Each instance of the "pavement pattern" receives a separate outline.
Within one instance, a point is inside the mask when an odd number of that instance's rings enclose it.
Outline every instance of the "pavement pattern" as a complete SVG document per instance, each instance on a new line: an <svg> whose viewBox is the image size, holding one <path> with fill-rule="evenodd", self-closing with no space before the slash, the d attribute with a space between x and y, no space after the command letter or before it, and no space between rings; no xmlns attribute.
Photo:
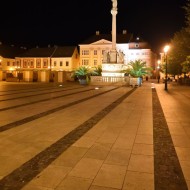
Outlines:
<svg viewBox="0 0 190 190"><path fill-rule="evenodd" d="M144 81L143 86L136 88L121 86L96 86L91 85L83 86L76 83L53 84L33 83L12 83L0 82L0 190L15 190L19 189L30 190L139 190L143 189L152 190L156 189L161 190L185 190L190 188L190 120L189 115L190 101L190 87L168 84L168 91L164 91L164 85Z"/></svg>

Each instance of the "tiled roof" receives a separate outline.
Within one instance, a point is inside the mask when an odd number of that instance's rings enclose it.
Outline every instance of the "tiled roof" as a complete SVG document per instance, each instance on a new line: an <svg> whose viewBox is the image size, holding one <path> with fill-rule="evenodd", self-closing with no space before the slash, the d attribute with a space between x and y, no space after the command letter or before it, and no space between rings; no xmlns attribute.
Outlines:
<svg viewBox="0 0 190 190"><path fill-rule="evenodd" d="M24 53L19 56L20 57L50 57L54 51L55 49L55 47L51 47L47 48L34 48L30 49Z"/></svg>
<svg viewBox="0 0 190 190"><path fill-rule="evenodd" d="M4 57L5 58L14 58L19 55L26 51L26 49L21 48L13 46L4 45L0 45L0 56Z"/></svg>
<svg viewBox="0 0 190 190"><path fill-rule="evenodd" d="M65 46L63 47L58 47L54 53L53 53L52 57L71 57L73 54L76 47L77 46Z"/></svg>
<svg viewBox="0 0 190 190"><path fill-rule="evenodd" d="M112 34L97 34L99 35L94 35L89 38L81 43L82 44L90 44L92 43L100 40L103 39L110 41L112 41ZM116 37L116 43L129 43L132 38L133 38L133 34L128 33L126 34L117 34Z"/></svg>
<svg viewBox="0 0 190 190"><path fill-rule="evenodd" d="M21 57L71 57L73 55L74 51L74 48L75 50L76 46L64 46L62 47L55 47L39 48L34 48L30 49L26 52L23 54L19 56Z"/></svg>

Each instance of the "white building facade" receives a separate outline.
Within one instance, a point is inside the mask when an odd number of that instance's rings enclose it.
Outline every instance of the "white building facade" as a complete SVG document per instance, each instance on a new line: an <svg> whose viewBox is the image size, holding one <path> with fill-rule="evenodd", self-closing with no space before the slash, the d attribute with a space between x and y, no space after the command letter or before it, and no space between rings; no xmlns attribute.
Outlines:
<svg viewBox="0 0 190 190"><path fill-rule="evenodd" d="M132 34L127 34L124 30L123 33L118 35L117 36L116 45L116 49L118 53L120 51L124 53L124 64L126 65L131 61L140 60L145 61L148 67L152 67L154 69L156 62L156 55L151 49L148 43L143 41L138 38L134 39ZM102 35L98 32L96 32L96 35L87 40L83 43L79 44L80 52L80 66L85 66L94 67L101 66L103 62L103 59L104 51L111 51L112 47L112 44L111 35Z"/></svg>

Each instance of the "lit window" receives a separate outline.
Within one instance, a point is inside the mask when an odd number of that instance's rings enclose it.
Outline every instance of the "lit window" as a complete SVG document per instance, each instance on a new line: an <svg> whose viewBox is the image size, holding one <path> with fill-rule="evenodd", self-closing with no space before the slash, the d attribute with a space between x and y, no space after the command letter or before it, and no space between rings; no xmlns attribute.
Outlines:
<svg viewBox="0 0 190 190"><path fill-rule="evenodd" d="M82 55L89 55L89 50L82 50Z"/></svg>
<svg viewBox="0 0 190 190"><path fill-rule="evenodd" d="M23 60L23 67L26 68L27 68L27 60Z"/></svg>
<svg viewBox="0 0 190 190"><path fill-rule="evenodd" d="M36 67L39 68L41 67L41 60L40 59L36 59Z"/></svg>
<svg viewBox="0 0 190 190"><path fill-rule="evenodd" d="M33 67L34 65L33 61L30 62L30 67Z"/></svg>
<svg viewBox="0 0 190 190"><path fill-rule="evenodd" d="M43 61L43 66L45 69L48 65L48 61L49 60L45 59Z"/></svg>
<svg viewBox="0 0 190 190"><path fill-rule="evenodd" d="M89 64L89 60L87 59L83 59L82 61L82 65L88 65Z"/></svg>

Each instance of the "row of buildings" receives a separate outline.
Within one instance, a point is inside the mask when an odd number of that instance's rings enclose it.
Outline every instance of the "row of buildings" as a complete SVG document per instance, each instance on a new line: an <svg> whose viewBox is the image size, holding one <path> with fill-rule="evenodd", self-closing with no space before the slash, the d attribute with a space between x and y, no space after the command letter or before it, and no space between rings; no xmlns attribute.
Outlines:
<svg viewBox="0 0 190 190"><path fill-rule="evenodd" d="M112 47L112 34L102 34L97 30L96 33L92 36L77 46L62 46L46 47L40 48L38 47L29 49L23 48L19 48L12 46L7 46L0 43L0 81L16 81L41 82L63 82L67 80L72 80L72 74L75 69L81 66L96 67L101 66L103 59L104 51L110 51ZM155 68L157 58L155 53L151 49L150 45L146 42L139 38L134 38L133 34L128 33L125 29L121 34L116 34L116 47L117 51L122 51L124 54L124 64L127 65L131 61L140 59L146 62L148 67Z"/></svg>

